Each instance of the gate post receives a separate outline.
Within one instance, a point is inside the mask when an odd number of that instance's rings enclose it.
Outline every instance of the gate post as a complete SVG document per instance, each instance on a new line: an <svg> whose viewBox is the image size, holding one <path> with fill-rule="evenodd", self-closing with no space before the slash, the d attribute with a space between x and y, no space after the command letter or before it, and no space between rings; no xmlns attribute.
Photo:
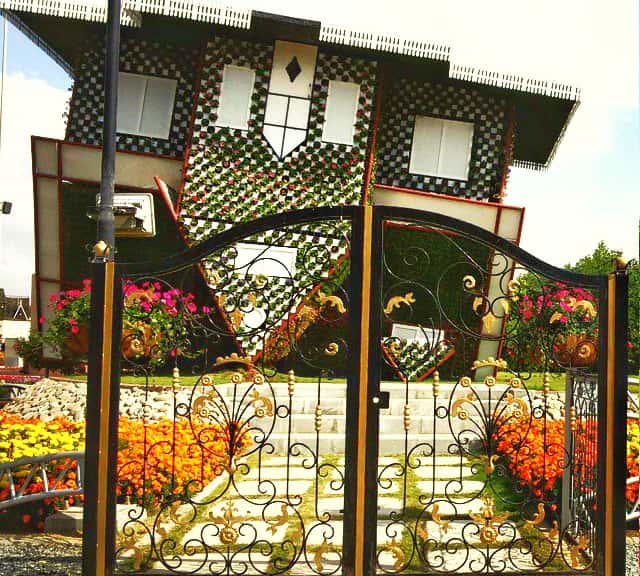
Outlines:
<svg viewBox="0 0 640 576"><path fill-rule="evenodd" d="M616 261L616 270L608 275L607 352L606 424L605 507L604 531L605 541L604 576L614 576L625 573L625 535L626 513L625 491L626 479L626 419L627 373L628 307L628 270L624 264Z"/></svg>
<svg viewBox="0 0 640 576"><path fill-rule="evenodd" d="M106 576L112 574L115 554L115 531L116 497L115 493L119 396L120 348L122 311L121 284L115 263L111 261L92 263L91 317L89 349L89 368L87 389L85 459L85 495L83 525L83 555L82 570L83 576Z"/></svg>

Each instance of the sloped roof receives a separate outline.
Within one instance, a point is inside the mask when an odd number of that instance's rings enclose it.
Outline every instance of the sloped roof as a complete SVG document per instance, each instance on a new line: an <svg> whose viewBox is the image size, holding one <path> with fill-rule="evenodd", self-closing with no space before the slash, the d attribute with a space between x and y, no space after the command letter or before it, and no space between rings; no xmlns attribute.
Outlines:
<svg viewBox="0 0 640 576"><path fill-rule="evenodd" d="M325 44L348 47L362 51L407 57L412 59L438 61L447 66L449 78L486 87L510 96L514 101L517 132L514 144L514 165L527 168L542 169L548 165L579 102L580 90L567 84L479 69L451 62L451 47L442 44L327 25L320 22L303 20L230 7L211 0L122 0L122 26L141 28L144 16L174 18L188 22L218 25L260 34L282 28L287 32L301 27L307 31L304 41L315 41ZM72 66L68 58L69 46L77 44L67 29L63 35L47 24L51 19L64 18L76 22L75 26L83 22L98 26L106 22L107 0L0 0L0 9L12 11L11 19L70 73Z"/></svg>

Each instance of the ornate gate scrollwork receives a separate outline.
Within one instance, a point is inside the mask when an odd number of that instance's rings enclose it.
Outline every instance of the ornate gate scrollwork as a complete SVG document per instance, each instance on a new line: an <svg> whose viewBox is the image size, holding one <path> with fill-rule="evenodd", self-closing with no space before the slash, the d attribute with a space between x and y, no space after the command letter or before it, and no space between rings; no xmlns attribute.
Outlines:
<svg viewBox="0 0 640 576"><path fill-rule="evenodd" d="M580 275L548 266L493 234L441 215L383 206L324 208L269 217L230 229L166 263L162 272L141 266L124 268L129 292L152 308L156 298L182 321L140 324L124 338L123 367L144 381L122 407L117 472L116 569L117 573L245 575L502 574L581 574L608 576L621 559L605 531L621 498L609 492L615 480L603 443L616 434L612 371L616 370L609 345L613 331L611 279ZM161 372L173 371L172 385L160 386L152 379Z"/></svg>

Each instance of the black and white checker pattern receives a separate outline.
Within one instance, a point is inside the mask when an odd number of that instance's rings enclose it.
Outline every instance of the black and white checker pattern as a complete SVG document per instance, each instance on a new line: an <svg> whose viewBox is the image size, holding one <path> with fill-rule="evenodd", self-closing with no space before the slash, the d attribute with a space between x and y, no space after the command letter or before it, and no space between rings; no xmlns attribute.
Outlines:
<svg viewBox="0 0 640 576"><path fill-rule="evenodd" d="M121 59L120 70L124 72L177 79L177 86L169 140L125 134L117 134L117 146L119 150L143 152L176 157L183 157L191 118L195 78L199 55L197 49L187 48L164 43L158 43L123 37L121 47ZM84 53L76 78L67 127L67 140L87 144L102 145L104 83L103 76L104 62L103 43L96 38Z"/></svg>
<svg viewBox="0 0 640 576"><path fill-rule="evenodd" d="M506 122L506 101L502 98L486 94L472 87L421 82L415 80L401 79L395 81L389 88L388 106L384 112L378 135L379 144L376 181L381 184L455 196L478 200L498 200L504 157L504 138ZM464 181L413 174L409 172L410 157L415 119L418 114L474 123L474 138L470 163L468 180Z"/></svg>
<svg viewBox="0 0 640 576"><path fill-rule="evenodd" d="M363 179L377 65L373 62L319 53L312 94L308 137L305 143L282 160L278 159L262 136L262 123L264 118L273 51L273 45L251 43L218 37L209 43L205 53L194 123L193 137L180 209L180 223L190 243L198 242L237 223L273 213L308 207L341 204L358 204L361 200ZM339 224L285 232L274 231L246 241L263 244L295 247L298 251L295 277L291 279L271 278L259 297L268 310L270 330L246 330L240 327L237 337L245 353L253 355L261 350L265 339L300 306L311 289L328 276L330 270L347 251L348 243L346 236L349 225L343 230ZM361 88L353 147L327 143L321 141L328 89L330 79L359 83ZM248 130L244 131L215 127L224 66L228 64L247 67L255 71L255 83L251 104ZM221 290L229 294L243 294L251 290L253 280L240 274L232 274L220 281ZM214 259L204 263L205 269L219 269ZM232 319L233 310L227 310L228 320Z"/></svg>
<svg viewBox="0 0 640 576"><path fill-rule="evenodd" d="M298 226L275 230L269 230L245 239L244 242L273 246L297 247L295 274L289 270L289 277L272 277L263 279L263 283L257 283L255 276L251 274L251 265L238 269L235 264L233 249L211 256L202 263L207 275L215 275L216 279L213 289L221 309L226 311L230 322L235 308L246 311L255 307L264 310L267 319L264 327L237 327L236 336L245 353L252 356L262 350L265 340L296 310L313 287L329 278L329 272L347 252L350 244L349 240L350 222L337 222ZM249 294L255 296L255 302L248 303Z"/></svg>
<svg viewBox="0 0 640 576"><path fill-rule="evenodd" d="M308 139L299 148L282 160L278 159L261 135L273 53L272 45L236 41L219 37L209 42L205 55L194 125L193 137L180 213L184 227L192 242L206 228L201 222L194 234L189 233L193 221L214 221L239 222L275 212L314 206L338 204L356 204L360 202L376 72L376 62L319 53L312 95ZM226 64L250 67L256 73L248 130L244 131L215 127L223 71ZM331 79L360 83L361 95L357 113L354 146L326 143L321 141L328 86Z"/></svg>

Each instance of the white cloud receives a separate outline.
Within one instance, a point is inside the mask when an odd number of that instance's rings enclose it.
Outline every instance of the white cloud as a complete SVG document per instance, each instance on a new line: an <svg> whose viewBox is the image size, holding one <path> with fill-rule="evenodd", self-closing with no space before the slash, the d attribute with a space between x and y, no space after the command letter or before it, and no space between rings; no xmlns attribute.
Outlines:
<svg viewBox="0 0 640 576"><path fill-rule="evenodd" d="M46 81L27 77L21 73L5 76L2 121L2 136L0 152L0 172L3 184L0 190L0 201L11 201L13 205L10 216L0 215L0 285L8 294L25 295L30 294L31 275L34 271L33 192L31 157L31 135L62 138L64 134L64 121L62 117L69 94L68 90L63 90L52 87Z"/></svg>

